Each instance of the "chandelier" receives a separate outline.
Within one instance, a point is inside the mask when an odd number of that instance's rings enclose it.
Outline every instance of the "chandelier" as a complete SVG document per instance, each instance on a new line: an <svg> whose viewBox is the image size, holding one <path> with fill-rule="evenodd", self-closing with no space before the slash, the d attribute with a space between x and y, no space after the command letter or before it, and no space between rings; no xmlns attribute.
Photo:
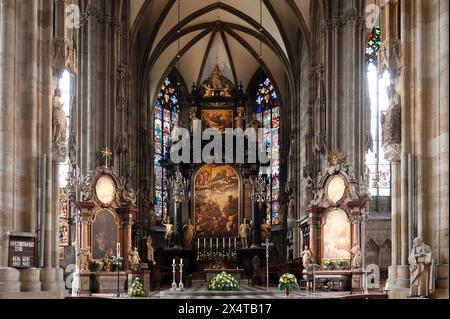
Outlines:
<svg viewBox="0 0 450 319"><path fill-rule="evenodd" d="M178 165L174 177L170 177L168 181L167 185L171 190L171 198L172 202L174 202L178 204L181 203L186 200L186 191L188 188L188 182L183 176L180 170L179 166Z"/></svg>
<svg viewBox="0 0 450 319"><path fill-rule="evenodd" d="M262 204L266 203L268 199L267 198L268 194L267 187L266 179L261 175L257 176L259 177L253 179L252 181L253 187L252 198L259 206L261 209Z"/></svg>

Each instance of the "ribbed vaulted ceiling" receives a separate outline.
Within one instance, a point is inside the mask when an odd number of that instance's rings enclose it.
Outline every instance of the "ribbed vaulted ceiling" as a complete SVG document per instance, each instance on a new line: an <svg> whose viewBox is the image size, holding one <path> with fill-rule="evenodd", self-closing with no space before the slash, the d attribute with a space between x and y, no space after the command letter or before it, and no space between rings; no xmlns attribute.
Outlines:
<svg viewBox="0 0 450 319"><path fill-rule="evenodd" d="M131 0L130 19L134 33L134 49L139 51L138 56L145 66L139 72L145 72L142 76L148 80L150 92L156 92L162 80L174 66L178 68L185 82L189 86L193 83L199 84L205 80L215 66L219 65L225 76L237 85L241 81L246 86L255 72L261 67L267 72L281 92L285 90L289 73L300 32L306 33L308 26L310 0L237 0L165 0ZM178 49L182 54L179 64L177 60ZM259 25L262 20L262 29Z"/></svg>

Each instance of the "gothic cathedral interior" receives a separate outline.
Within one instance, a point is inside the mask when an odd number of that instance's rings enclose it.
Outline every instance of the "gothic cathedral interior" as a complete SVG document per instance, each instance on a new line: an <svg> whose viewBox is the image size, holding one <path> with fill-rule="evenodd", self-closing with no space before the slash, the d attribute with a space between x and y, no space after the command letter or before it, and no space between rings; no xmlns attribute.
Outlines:
<svg viewBox="0 0 450 319"><path fill-rule="evenodd" d="M213 297L235 299L449 299L449 216L448 193L449 161L449 46L449 0L0 0L0 299L76 299L85 298L130 299L207 299Z"/></svg>

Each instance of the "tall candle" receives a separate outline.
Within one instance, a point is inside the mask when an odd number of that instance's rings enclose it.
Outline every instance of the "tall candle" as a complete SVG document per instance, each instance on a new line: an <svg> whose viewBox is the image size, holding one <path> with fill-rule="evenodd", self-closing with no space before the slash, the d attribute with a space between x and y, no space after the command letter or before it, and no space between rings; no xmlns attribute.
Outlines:
<svg viewBox="0 0 450 319"><path fill-rule="evenodd" d="M237 240L238 239L234 238L234 245L235 251L237 248Z"/></svg>
<svg viewBox="0 0 450 319"><path fill-rule="evenodd" d="M229 240L229 249L231 252L231 238L229 238L228 242Z"/></svg>
<svg viewBox="0 0 450 319"><path fill-rule="evenodd" d="M204 250L206 253L207 249L206 244L206 239L205 237L203 241L204 243Z"/></svg>
<svg viewBox="0 0 450 319"><path fill-rule="evenodd" d="M212 253L213 248L212 245L213 245L212 240L212 238L210 238L210 249Z"/></svg>
<svg viewBox="0 0 450 319"><path fill-rule="evenodd" d="M216 251L220 250L219 249L219 238L216 238Z"/></svg>
<svg viewBox="0 0 450 319"><path fill-rule="evenodd" d="M180 264L183 264L183 258L180 259Z"/></svg>
<svg viewBox="0 0 450 319"><path fill-rule="evenodd" d="M225 246L225 238L223 238L222 245L222 249L224 252L226 247Z"/></svg>
<svg viewBox="0 0 450 319"><path fill-rule="evenodd" d="M116 245L116 253L117 257L120 257L120 245L119 241Z"/></svg>
<svg viewBox="0 0 450 319"><path fill-rule="evenodd" d="M175 259L173 259L173 265L175 265Z"/></svg>
<svg viewBox="0 0 450 319"><path fill-rule="evenodd" d="M197 244L198 248L198 251L200 251L200 240L198 237L198 246Z"/></svg>

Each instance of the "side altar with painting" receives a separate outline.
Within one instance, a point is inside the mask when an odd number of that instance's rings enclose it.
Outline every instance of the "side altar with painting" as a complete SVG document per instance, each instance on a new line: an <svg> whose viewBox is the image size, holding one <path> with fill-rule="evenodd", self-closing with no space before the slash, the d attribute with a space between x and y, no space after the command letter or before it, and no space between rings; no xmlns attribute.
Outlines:
<svg viewBox="0 0 450 319"><path fill-rule="evenodd" d="M96 293L107 293L124 292L130 275L140 268L140 258L136 248L132 247L132 225L138 211L136 207L136 194L126 179L117 176L109 165L111 151L106 147L102 152L105 161L104 165L92 170L84 177L81 189L82 200L75 203L78 210L76 236L76 259L77 269L74 275L73 288L73 295L84 296Z"/></svg>
<svg viewBox="0 0 450 319"><path fill-rule="evenodd" d="M317 191L307 210L309 217L302 222L301 229L309 229L309 237L302 246L304 276L309 283L314 276L314 287L321 284L328 288L328 283L337 284L340 290L359 290L364 289L364 253L361 249L364 245L364 232L370 195L362 182L354 178L353 169L346 163L346 159L342 153L336 151L331 153L328 159L328 166L323 173L318 176Z"/></svg>

